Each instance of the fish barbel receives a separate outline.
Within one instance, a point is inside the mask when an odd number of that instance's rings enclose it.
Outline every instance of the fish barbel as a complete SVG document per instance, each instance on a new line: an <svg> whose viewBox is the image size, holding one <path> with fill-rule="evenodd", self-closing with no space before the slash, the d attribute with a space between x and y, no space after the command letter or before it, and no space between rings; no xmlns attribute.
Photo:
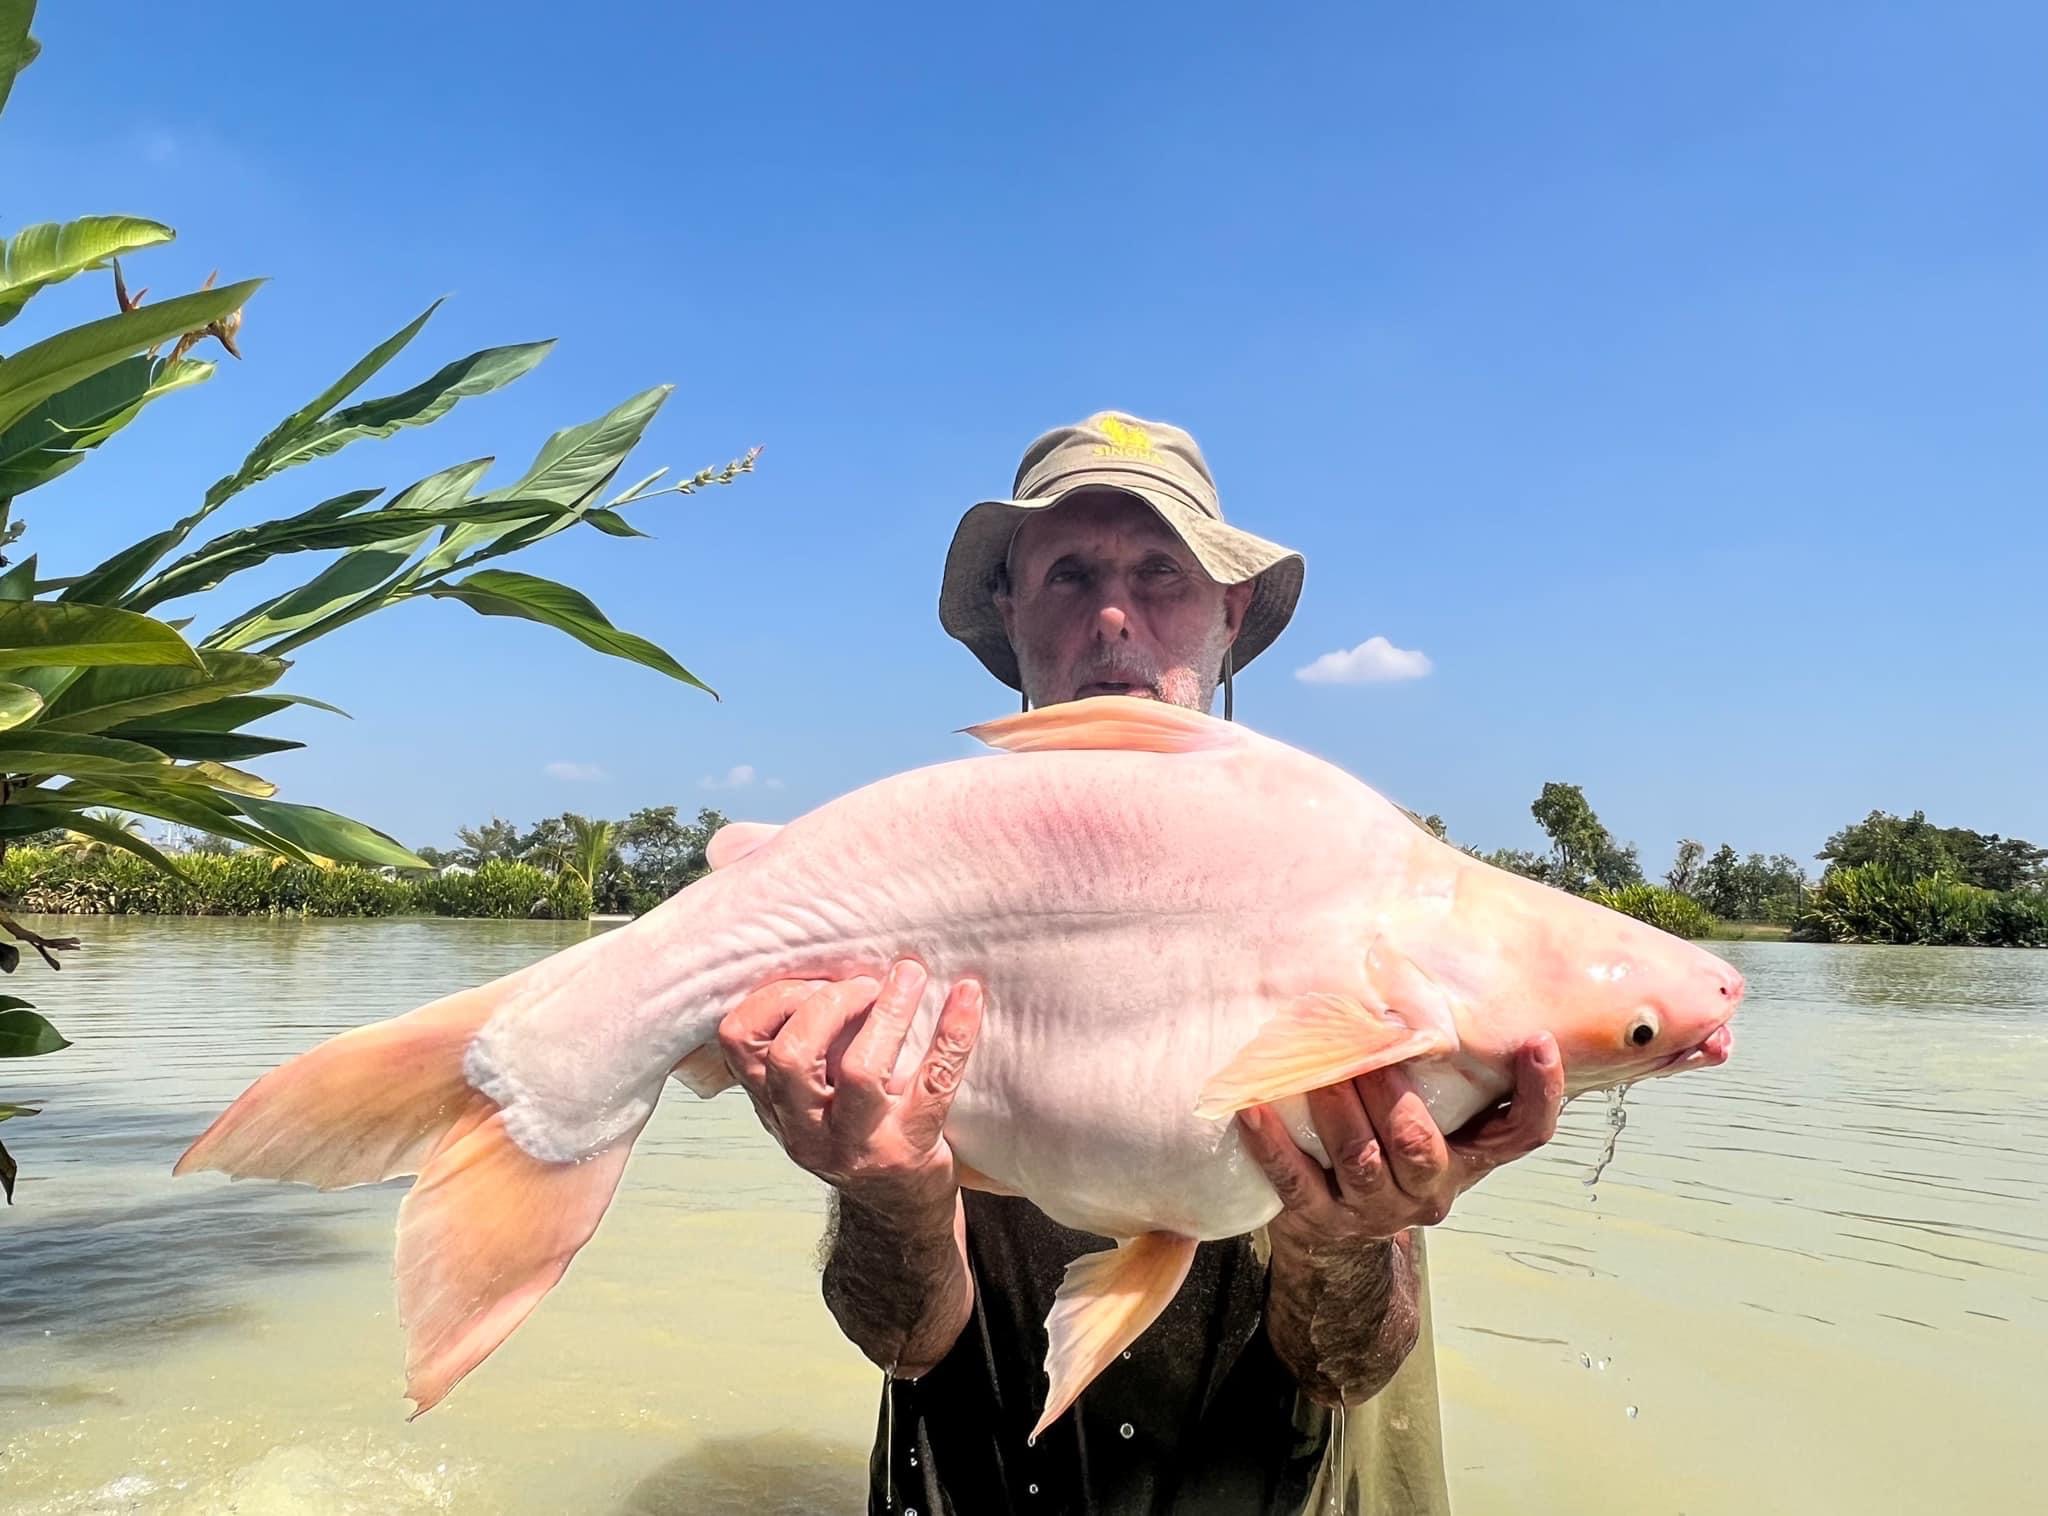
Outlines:
<svg viewBox="0 0 2048 1516"><path fill-rule="evenodd" d="M1402 1064L1446 1132L1507 1096L1517 1051L1540 1030L1556 1036L1568 1095L1725 1062L1743 977L1714 954L1614 911L1493 867L1441 842L1345 770L1245 728L1163 703L1108 695L1004 718L971 730L1010 756L957 760L882 779L779 827L734 823L711 842L712 872L638 920L402 1016L340 1034L258 1079L186 1152L176 1166L339 1187L417 1174L397 1216L396 1274L414 1416L436 1404L531 1312L594 1232L669 1077L708 1097L732 1082L715 1037L722 1016L771 980L881 977L897 958L918 959L930 976L896 1070L900 1080L921 1063L949 985L971 977L985 988L982 1028L944 1128L964 1183L1028 1198L1054 1220L1117 1242L1071 1264L1050 1316L1044 1428L1154 1319L1181 1285L1198 1241L1245 1235L1276 1215L1280 1200L1241 1142L1233 1111L1271 1103L1302 1147L1327 1163L1306 1112L1305 1092Z"/></svg>

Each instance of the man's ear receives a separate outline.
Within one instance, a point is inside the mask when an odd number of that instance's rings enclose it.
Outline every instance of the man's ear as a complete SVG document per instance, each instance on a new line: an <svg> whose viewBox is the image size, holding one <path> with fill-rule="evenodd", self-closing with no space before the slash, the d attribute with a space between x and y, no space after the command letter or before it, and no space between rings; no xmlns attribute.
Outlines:
<svg viewBox="0 0 2048 1516"><path fill-rule="evenodd" d="M1001 620L1006 636L1014 648L1015 642L1015 610L1013 598L1006 588L998 588L992 594L991 598Z"/></svg>
<svg viewBox="0 0 2048 1516"><path fill-rule="evenodd" d="M1241 630L1245 614L1256 587L1256 579L1225 586L1225 624L1233 642Z"/></svg>

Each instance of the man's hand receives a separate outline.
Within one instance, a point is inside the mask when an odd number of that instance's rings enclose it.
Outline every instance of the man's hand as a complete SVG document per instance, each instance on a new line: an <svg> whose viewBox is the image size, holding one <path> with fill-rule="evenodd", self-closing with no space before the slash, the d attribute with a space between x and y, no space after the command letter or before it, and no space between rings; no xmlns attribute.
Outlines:
<svg viewBox="0 0 2048 1516"><path fill-rule="evenodd" d="M1518 1055L1513 1096L1507 1110L1489 1114L1451 1141L1440 1131L1408 1076L1396 1067L1309 1094L1310 1115L1332 1167L1328 1171L1299 1148L1277 1116L1262 1106L1239 1113L1245 1145L1275 1187L1284 1207L1268 1228L1273 1247L1267 1299L1267 1333L1276 1353L1312 1399L1327 1406L1360 1405L1388 1383L1416 1342L1420 1311L1408 1229L1443 1221L1456 1197L1497 1166L1539 1147L1553 1135L1562 1101L1562 1068L1554 1041L1546 1034L1532 1040Z"/></svg>
<svg viewBox="0 0 2048 1516"><path fill-rule="evenodd" d="M928 978L922 966L906 959L893 964L885 981L863 976L840 983L780 981L756 990L722 1020L718 1036L728 1064L764 1122L796 1163L833 1185L837 1193L822 1286L826 1304L849 1339L878 1365L903 1378L926 1373L948 1353L971 1315L974 1290L966 1259L964 1213L944 1124L980 1027L982 995L979 985L965 980L950 990L925 1057L906 1080L891 1077Z"/></svg>
<svg viewBox="0 0 2048 1516"><path fill-rule="evenodd" d="M1563 1096L1563 1071L1554 1040L1545 1032L1528 1042L1518 1054L1512 1101L1450 1140L1440 1131L1409 1076L1398 1067L1380 1070L1308 1095L1310 1115L1332 1168L1326 1170L1295 1144L1277 1115L1261 1105L1239 1113L1245 1144L1280 1196L1284 1210L1271 1224L1277 1246L1284 1239L1311 1250L1349 1241L1387 1240L1414 1226L1444 1221L1455 1199L1497 1167L1543 1146L1555 1132Z"/></svg>
<svg viewBox="0 0 2048 1516"><path fill-rule="evenodd" d="M881 982L864 976L837 983L780 980L752 993L722 1020L717 1034L729 1067L791 1159L849 1198L877 1210L920 1209L950 1201L958 1186L943 1128L981 1023L982 991L972 980L956 983L943 1005L926 1057L906 1080L891 1078L928 978L922 964L901 959Z"/></svg>

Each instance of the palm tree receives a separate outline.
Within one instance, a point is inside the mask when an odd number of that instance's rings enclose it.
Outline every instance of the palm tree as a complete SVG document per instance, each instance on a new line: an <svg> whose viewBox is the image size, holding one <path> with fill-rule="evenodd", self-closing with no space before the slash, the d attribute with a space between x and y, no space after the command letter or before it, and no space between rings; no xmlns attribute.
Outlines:
<svg viewBox="0 0 2048 1516"><path fill-rule="evenodd" d="M100 837L67 828L53 847L56 851L82 858L94 857L108 851L112 844ZM83 816L125 836L141 839L145 828L141 817L111 809L85 810Z"/></svg>

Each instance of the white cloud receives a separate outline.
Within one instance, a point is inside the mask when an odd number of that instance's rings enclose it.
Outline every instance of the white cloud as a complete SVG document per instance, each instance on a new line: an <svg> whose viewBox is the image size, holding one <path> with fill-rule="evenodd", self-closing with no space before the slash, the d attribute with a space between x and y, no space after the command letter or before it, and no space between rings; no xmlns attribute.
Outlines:
<svg viewBox="0 0 2048 1516"><path fill-rule="evenodd" d="M742 764L731 767L724 776L706 776L700 780L700 787L706 789L741 789L752 785L756 778L756 770L752 765Z"/></svg>
<svg viewBox="0 0 2048 1516"><path fill-rule="evenodd" d="M1308 665L1296 671L1296 678L1307 683L1348 684L1401 681L1424 677L1432 671L1432 661L1420 650L1407 650L1396 647L1384 636L1375 635L1352 649L1325 653Z"/></svg>
<svg viewBox="0 0 2048 1516"><path fill-rule="evenodd" d="M597 782L605 780L608 776L600 766L594 763L563 761L556 761L545 764L544 771L548 777L564 782Z"/></svg>

